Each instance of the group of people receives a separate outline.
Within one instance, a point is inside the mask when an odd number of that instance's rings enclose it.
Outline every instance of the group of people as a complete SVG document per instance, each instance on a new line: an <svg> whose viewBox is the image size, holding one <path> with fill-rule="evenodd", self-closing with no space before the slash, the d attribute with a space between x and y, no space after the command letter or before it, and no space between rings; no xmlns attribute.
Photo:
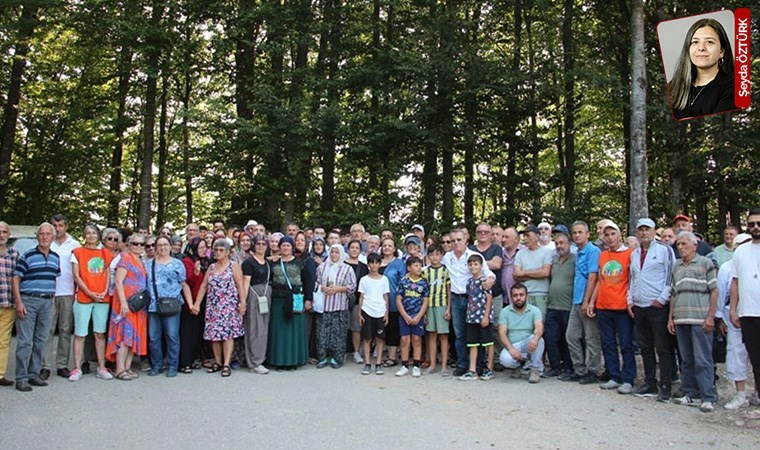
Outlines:
<svg viewBox="0 0 760 450"><path fill-rule="evenodd" d="M259 374L314 364L318 369L344 366L349 344L364 376L394 368L396 376L438 374L464 381L493 379L495 371L511 370L511 377L537 383L546 376L583 384L600 383L602 389L694 406L713 412L717 399L714 374L713 334L726 335L728 378L736 384L736 394L724 407L732 409L760 403L756 393L745 392L750 362L754 368L756 388L760 371L760 208L748 214L745 234L732 225L724 230L724 244L714 248L693 231L690 217L678 214L669 228L658 228L651 218L637 220L635 234L627 240L613 220L598 221L596 242L587 223L527 225L520 230L478 223L473 240L465 226L441 236L428 235L418 223L398 242L389 228L374 236L357 223L345 231L320 227L302 229L289 222L281 232L270 233L253 219L243 227L227 226L219 219L209 230L188 223L184 240L165 226L153 238L144 231L84 226L82 245L69 235L66 218L58 214L37 228L38 245L21 256L7 244L10 226L0 221L0 383L27 392L34 386L45 386L53 368L58 375L79 382L90 360L97 360L96 378L130 381L140 376L133 366L134 355L148 361L148 375L190 373L201 368L228 378L238 363ZM18 338L15 382L5 378L11 329L15 320ZM636 387L635 347L640 348L644 369L643 383ZM59 335L56 355L51 345L56 329ZM672 383L681 378L679 392L671 392Z"/></svg>

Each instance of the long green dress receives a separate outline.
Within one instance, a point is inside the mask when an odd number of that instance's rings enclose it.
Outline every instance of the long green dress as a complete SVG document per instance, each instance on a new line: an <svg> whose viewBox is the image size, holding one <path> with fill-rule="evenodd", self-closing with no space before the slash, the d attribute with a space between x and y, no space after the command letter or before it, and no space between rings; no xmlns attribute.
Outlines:
<svg viewBox="0 0 760 450"><path fill-rule="evenodd" d="M296 258L288 262L278 262L272 264L272 300L270 312L269 335L267 346L267 361L270 366L293 368L305 364L308 360L308 337L306 333L305 313L288 313L292 308L292 298L288 293L290 289L282 268L284 267L294 292L302 292L303 283L301 275L304 265L304 259Z"/></svg>

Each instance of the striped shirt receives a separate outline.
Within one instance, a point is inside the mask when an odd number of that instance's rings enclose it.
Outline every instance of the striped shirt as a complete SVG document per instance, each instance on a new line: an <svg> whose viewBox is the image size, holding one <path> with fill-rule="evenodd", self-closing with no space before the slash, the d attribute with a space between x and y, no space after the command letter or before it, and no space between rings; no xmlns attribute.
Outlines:
<svg viewBox="0 0 760 450"><path fill-rule="evenodd" d="M428 281L429 287L429 307L444 307L448 305L447 297L448 291L451 281L446 266L440 266L436 268L428 265L423 271L423 277Z"/></svg>
<svg viewBox="0 0 760 450"><path fill-rule="evenodd" d="M317 270L317 283L320 285L333 286L342 286L348 288L347 292L340 292L330 295L324 295L324 313L341 311L349 309L349 304L348 295L356 290L357 285L355 272L350 265L341 263L322 263Z"/></svg>
<svg viewBox="0 0 760 450"><path fill-rule="evenodd" d="M674 323L678 325L701 325L708 314L710 303L710 295L712 290L717 288L717 272L712 261L708 258L700 255L695 255L694 259L687 264L680 258L674 263L673 272L673 295L675 302L673 313Z"/></svg>
<svg viewBox="0 0 760 450"><path fill-rule="evenodd" d="M19 257L18 251L12 247L8 247L5 255L0 255L0 308L10 308L14 306L12 290L12 282L14 271L18 261Z"/></svg>
<svg viewBox="0 0 760 450"><path fill-rule="evenodd" d="M54 295L56 291L56 279L61 273L59 255L51 250L45 255L36 247L29 250L19 259L13 275L20 278L20 290L22 294L35 295Z"/></svg>

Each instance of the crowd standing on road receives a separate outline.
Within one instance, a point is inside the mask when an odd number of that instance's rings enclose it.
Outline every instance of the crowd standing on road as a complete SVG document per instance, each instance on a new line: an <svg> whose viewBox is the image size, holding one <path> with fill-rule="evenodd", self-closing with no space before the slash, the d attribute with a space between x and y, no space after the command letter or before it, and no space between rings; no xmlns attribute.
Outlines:
<svg viewBox="0 0 760 450"><path fill-rule="evenodd" d="M257 374L293 370L307 364L338 369L349 359L362 366L361 375L380 374L393 367L397 377L438 375L466 381L491 379L506 368L515 380L527 375L529 384L555 377L564 382L599 383L599 388L713 411L717 403L715 362L722 362L717 346L725 337L727 373L737 392L723 407L731 410L760 404L757 392L746 392L750 366L760 387L760 209L750 210L744 234L736 225L724 229L724 243L714 248L693 230L690 217L678 214L670 227L659 229L651 218L639 218L634 235L625 239L619 226L606 218L596 223L597 240L592 242L588 223L526 225L521 230L478 223L473 240L465 226L440 236L428 235L418 223L398 242L389 228L374 236L357 223L347 231L318 227L302 229L290 222L279 232L270 232L253 219L241 228L216 220L210 229L189 223L183 238L164 225L155 236L139 231L84 225L82 245L68 233L68 219L57 214L37 228L37 246L21 255L7 243L12 231L8 224L0 221L0 384L24 392L47 385L52 372L75 383L90 371L89 362L97 360L96 378L132 381L142 372L132 361L137 355L149 376L188 374L201 370L226 377L244 367ZM14 322L17 334L15 381L5 377ZM644 371L643 383L636 387L636 351L641 353ZM57 349L51 336L58 332Z"/></svg>

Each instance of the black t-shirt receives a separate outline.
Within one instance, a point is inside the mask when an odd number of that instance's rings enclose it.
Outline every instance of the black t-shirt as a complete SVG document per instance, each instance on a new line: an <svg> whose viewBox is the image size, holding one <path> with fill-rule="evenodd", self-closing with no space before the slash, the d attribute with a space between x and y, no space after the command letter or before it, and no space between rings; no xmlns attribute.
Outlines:
<svg viewBox="0 0 760 450"><path fill-rule="evenodd" d="M242 269L244 276L251 276L251 285L255 285L264 284L271 280L271 266L268 270L268 261L263 264L259 263L255 258L247 258L242 265Z"/></svg>
<svg viewBox="0 0 760 450"><path fill-rule="evenodd" d="M349 295L349 298L358 303L358 297L357 293L360 279L365 276L369 274L369 270L367 265L359 261L357 264L350 263L347 261L343 261L348 265L354 270L356 279L356 290L353 294Z"/></svg>
<svg viewBox="0 0 760 450"><path fill-rule="evenodd" d="M503 253L503 248L493 243L485 252L481 252L474 243L473 245L468 246L470 250L480 253L487 262L496 257L502 257ZM496 297L503 294L503 290L501 284L501 270L500 268L496 270L491 269L495 277L495 283L491 290L493 297Z"/></svg>
<svg viewBox="0 0 760 450"><path fill-rule="evenodd" d="M734 79L723 72L719 72L713 80L704 86L691 86L687 104L685 109L673 111L675 118L680 119L695 117L736 109L734 102Z"/></svg>

